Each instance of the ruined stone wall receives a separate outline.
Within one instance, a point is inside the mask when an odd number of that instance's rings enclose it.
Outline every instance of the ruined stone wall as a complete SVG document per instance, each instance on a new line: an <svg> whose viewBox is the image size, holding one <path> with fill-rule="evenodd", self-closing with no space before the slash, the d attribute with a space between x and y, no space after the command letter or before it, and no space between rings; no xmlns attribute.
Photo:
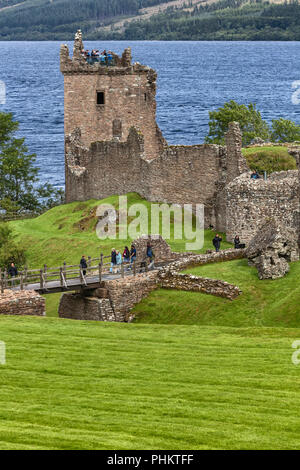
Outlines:
<svg viewBox="0 0 300 470"><path fill-rule="evenodd" d="M178 204L205 204L207 226L212 222L215 226L214 218L215 214L214 211L217 195L217 183L221 179L224 169L226 154L226 148L221 146L204 144L205 145L185 146L170 146L156 159L150 163L149 167L148 178L150 182L147 198L152 201L159 201Z"/></svg>
<svg viewBox="0 0 300 470"><path fill-rule="evenodd" d="M168 270L169 271L164 272L159 275L159 283L162 288L172 289L193 292L199 292L233 300L237 298L241 294L241 290L236 286L228 283L224 281L200 277L189 274L183 274Z"/></svg>
<svg viewBox="0 0 300 470"><path fill-rule="evenodd" d="M0 294L0 315L4 315L37 316L45 316L45 299L36 292L34 291L18 291L6 290Z"/></svg>
<svg viewBox="0 0 300 470"><path fill-rule="evenodd" d="M226 208L227 214L226 233L228 241L233 241L235 235L239 235L241 242L248 243L256 233L262 224L270 219L279 220L282 224L294 229L298 230L299 210L299 192L298 171L292 171L273 173L266 182L263 178L256 180L250 179L250 174L245 174L232 181L226 188Z"/></svg>
<svg viewBox="0 0 300 470"><path fill-rule="evenodd" d="M131 128L127 142L94 142L89 148L85 147L80 137L80 130L74 133L66 138L66 195L67 203L76 200L101 199L114 194L125 194L129 192L137 192L143 197L151 201L181 204L205 204L205 221L207 227L211 224L219 230L225 226L225 196L220 197L220 192L224 189L227 176L226 163L232 158L227 152L225 147L215 145L177 146L164 147L164 151L156 158L150 161L144 157L144 136L134 128Z"/></svg>

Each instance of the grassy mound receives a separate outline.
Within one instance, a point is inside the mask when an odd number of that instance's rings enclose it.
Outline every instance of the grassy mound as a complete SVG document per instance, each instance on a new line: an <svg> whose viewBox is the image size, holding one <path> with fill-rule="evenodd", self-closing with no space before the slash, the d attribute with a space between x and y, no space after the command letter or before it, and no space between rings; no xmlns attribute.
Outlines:
<svg viewBox="0 0 300 470"><path fill-rule="evenodd" d="M259 173L263 173L265 171L269 174L274 172L281 171L293 170L297 169L296 160L288 152L287 147L272 146L268 147L256 147L246 148L242 149L243 154L246 159L248 165L251 170L257 169Z"/></svg>
<svg viewBox="0 0 300 470"><path fill-rule="evenodd" d="M300 274L300 262L292 263L290 272L286 277L276 280L266 280L262 281L258 279L257 270L249 267L245 259L202 266L189 270L192 274L226 281L238 285L244 293L237 299L232 301L204 294L166 290L162 289L153 293L134 308L137 323L183 324L222 325L238 327L253 326L267 326L300 327L300 308L299 304L300 288L299 282Z"/></svg>
<svg viewBox="0 0 300 470"><path fill-rule="evenodd" d="M299 388L300 384L299 369L291 363L292 342L299 337L299 330L261 329L232 329L215 327L108 324L51 319L1 317L1 340L7 343L7 365L0 367L1 378L0 423L0 449L255 449L298 449L300 444L298 432Z"/></svg>
<svg viewBox="0 0 300 470"><path fill-rule="evenodd" d="M132 241L129 237L127 240L100 240L97 236L96 231L97 219L95 214L97 206L104 203L113 205L118 212L118 196L113 196L100 201L92 200L85 202L75 202L53 208L37 218L10 222L17 240L21 241L26 251L27 263L29 267L38 268L46 264L50 266L61 266L65 260L69 264L78 264L82 255L99 257L101 252L108 255L113 247L121 250ZM174 251L185 251L186 240L177 240L173 238L174 228L174 221L171 216L171 237L167 240ZM136 193L127 194L129 208L135 204L141 204L149 209L151 215L151 203L143 199ZM203 252L207 249L212 247L213 232L206 230L204 247L198 251ZM224 241L222 248L232 246ZM149 226L148 233L150 233L151 219L149 215ZM128 223L132 222L132 217L128 217Z"/></svg>

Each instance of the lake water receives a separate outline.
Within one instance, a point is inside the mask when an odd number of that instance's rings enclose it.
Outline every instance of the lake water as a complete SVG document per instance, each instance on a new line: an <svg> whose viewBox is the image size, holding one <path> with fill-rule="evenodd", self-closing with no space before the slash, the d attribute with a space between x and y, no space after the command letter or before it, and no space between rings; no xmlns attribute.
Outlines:
<svg viewBox="0 0 300 470"><path fill-rule="evenodd" d="M240 103L255 102L264 119L270 122L274 118L285 117L299 122L300 105L292 105L292 83L300 79L300 42L106 42L97 41L84 43L87 48L110 49L120 54L128 45L132 47L133 60L155 68L158 72L157 121L170 144L191 144L202 143L208 131L208 112L222 105L228 100L233 99ZM6 104L0 106L0 111L12 111L20 124L20 135L25 137L29 151L37 154L37 163L40 168L40 177L42 181L49 181L57 186L64 186L63 78L59 70L59 42L0 42L0 80L5 82L7 90ZM71 51L72 44L68 43Z"/></svg>

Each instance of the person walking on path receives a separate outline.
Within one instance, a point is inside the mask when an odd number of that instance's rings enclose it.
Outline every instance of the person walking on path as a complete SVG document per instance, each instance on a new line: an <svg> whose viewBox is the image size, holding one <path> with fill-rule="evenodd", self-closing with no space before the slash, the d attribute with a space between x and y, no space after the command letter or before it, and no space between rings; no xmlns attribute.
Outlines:
<svg viewBox="0 0 300 470"><path fill-rule="evenodd" d="M117 253L115 249L113 247L111 254L111 265L110 272L113 273L115 272L115 270L117 262Z"/></svg>
<svg viewBox="0 0 300 470"><path fill-rule="evenodd" d="M18 276L18 271L14 263L11 263L10 268L9 266L8 273L9 275L12 279L12 286L16 285L15 284L14 278Z"/></svg>
<svg viewBox="0 0 300 470"><path fill-rule="evenodd" d="M82 257L80 261L80 266L82 270L84 276L86 276L86 270L88 266L87 267L87 262L85 256L86 255L82 255Z"/></svg>
<svg viewBox="0 0 300 470"><path fill-rule="evenodd" d="M118 251L116 251L116 260L117 270L118 274L120 272L120 268L122 264L122 256L120 252Z"/></svg>
<svg viewBox="0 0 300 470"><path fill-rule="evenodd" d="M220 234L216 234L216 235L213 240L213 242L212 240L214 246L216 250L216 252L219 252L220 250L220 245L221 247L222 238L218 235Z"/></svg>
<svg viewBox="0 0 300 470"><path fill-rule="evenodd" d="M130 260L131 266L136 260L137 256L137 252L135 247L132 243L130 253Z"/></svg>
<svg viewBox="0 0 300 470"><path fill-rule="evenodd" d="M155 258L152 247L150 242L148 242L147 245L146 256L149 261L149 268L152 269L154 268L154 256Z"/></svg>
<svg viewBox="0 0 300 470"><path fill-rule="evenodd" d="M130 261L130 254L129 250L127 246L126 245L123 253L123 259L124 263L129 263Z"/></svg>

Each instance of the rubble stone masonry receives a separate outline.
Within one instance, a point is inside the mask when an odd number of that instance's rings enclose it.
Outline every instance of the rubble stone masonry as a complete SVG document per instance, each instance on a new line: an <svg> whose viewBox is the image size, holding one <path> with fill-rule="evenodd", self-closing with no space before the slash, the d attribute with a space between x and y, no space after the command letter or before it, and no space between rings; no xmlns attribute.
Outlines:
<svg viewBox="0 0 300 470"><path fill-rule="evenodd" d="M226 235L228 241L233 241L235 235L239 235L241 242L249 243L256 233L261 225L271 219L277 220L282 224L297 231L299 226L299 194L298 171L294 171L280 172L271 174L266 181L262 178L257 180L250 179L249 173L244 174L232 181L226 188L226 204L227 208Z"/></svg>
<svg viewBox="0 0 300 470"><path fill-rule="evenodd" d="M36 292L34 291L19 291L5 290L4 293L0 294L0 315L18 315L23 316L27 315L34 316L45 316L45 299Z"/></svg>

